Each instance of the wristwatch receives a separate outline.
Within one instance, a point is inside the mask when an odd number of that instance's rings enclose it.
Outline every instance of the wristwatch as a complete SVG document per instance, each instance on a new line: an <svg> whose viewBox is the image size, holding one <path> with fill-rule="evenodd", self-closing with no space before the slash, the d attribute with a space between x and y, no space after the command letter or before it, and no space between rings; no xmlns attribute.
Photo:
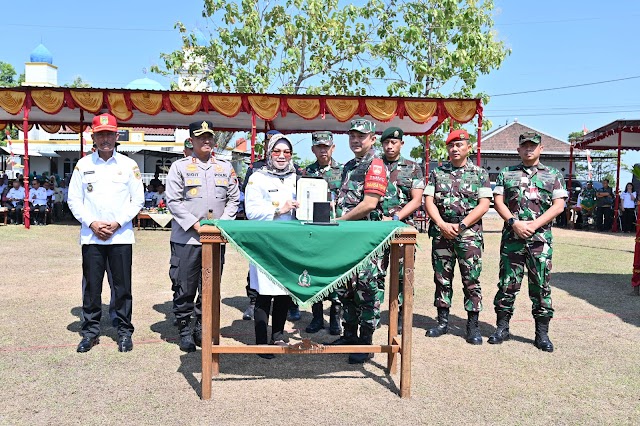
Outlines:
<svg viewBox="0 0 640 426"><path fill-rule="evenodd" d="M467 226L464 222L460 222L459 225L460 232L461 232L465 231L468 227Z"/></svg>
<svg viewBox="0 0 640 426"><path fill-rule="evenodd" d="M394 214L392 218L392 220L397 221L399 221L400 220L398 215L396 214Z"/></svg>
<svg viewBox="0 0 640 426"><path fill-rule="evenodd" d="M279 216L280 214L280 209L278 208L276 208L274 214L274 216Z"/></svg>
<svg viewBox="0 0 640 426"><path fill-rule="evenodd" d="M507 220L507 224L510 228L511 227L514 225L515 221L519 220L518 219L514 217L512 217Z"/></svg>

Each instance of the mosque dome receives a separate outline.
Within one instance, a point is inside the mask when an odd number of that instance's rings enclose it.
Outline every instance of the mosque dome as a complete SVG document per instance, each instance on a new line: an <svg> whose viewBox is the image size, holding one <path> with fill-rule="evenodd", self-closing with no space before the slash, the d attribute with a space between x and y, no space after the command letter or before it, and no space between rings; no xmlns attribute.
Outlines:
<svg viewBox="0 0 640 426"><path fill-rule="evenodd" d="M151 90L164 91L165 89L160 83L156 81L146 77L145 78L137 79L132 81L125 86L125 89L140 90Z"/></svg>
<svg viewBox="0 0 640 426"><path fill-rule="evenodd" d="M30 62L35 63L44 63L53 64L53 58L51 53L43 44L39 44L30 54Z"/></svg>

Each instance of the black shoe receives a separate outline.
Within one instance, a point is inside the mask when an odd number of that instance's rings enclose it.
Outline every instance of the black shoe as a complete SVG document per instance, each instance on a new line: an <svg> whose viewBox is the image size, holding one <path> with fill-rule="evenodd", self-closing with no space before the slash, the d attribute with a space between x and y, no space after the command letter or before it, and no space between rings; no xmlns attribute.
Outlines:
<svg viewBox="0 0 640 426"><path fill-rule="evenodd" d="M196 351L196 345L194 341L194 339L192 335L185 335L187 336L182 336L180 337L179 348L184 352L190 353Z"/></svg>
<svg viewBox="0 0 640 426"><path fill-rule="evenodd" d="M510 339L509 324L511 313L501 311L497 313L497 329L488 339L488 344L499 344Z"/></svg>
<svg viewBox="0 0 640 426"><path fill-rule="evenodd" d="M355 326L344 324L344 333L341 337L327 345L353 345L358 344L358 340L357 331L358 326L356 324Z"/></svg>
<svg viewBox="0 0 640 426"><path fill-rule="evenodd" d="M84 353L90 351L95 345L99 344L99 337L95 336L97 337L83 337L81 341L78 345L77 348L77 352L82 353Z"/></svg>
<svg viewBox="0 0 640 426"><path fill-rule="evenodd" d="M298 305L294 305L289 308L288 313L287 320L292 321L296 321L300 320L301 316L300 311Z"/></svg>
<svg viewBox="0 0 640 426"><path fill-rule="evenodd" d="M254 304L250 304L248 308L244 311L242 319L245 320L253 320L254 318L255 305Z"/></svg>
<svg viewBox="0 0 640 426"><path fill-rule="evenodd" d="M133 347L133 343L131 337L129 336L119 336L117 341L118 345L118 351L121 352L127 352L132 351Z"/></svg>
<svg viewBox="0 0 640 426"><path fill-rule="evenodd" d="M201 320L197 319L194 327L193 336L193 340L196 346L198 347L202 347L202 329Z"/></svg>
<svg viewBox="0 0 640 426"><path fill-rule="evenodd" d="M341 305L333 301L330 310L330 315L329 313L330 320L330 324L329 333L332 335L342 335L341 319L340 321L341 311Z"/></svg>
<svg viewBox="0 0 640 426"><path fill-rule="evenodd" d="M535 336L534 345L539 349L546 352L554 352L554 347L548 336L548 330L550 319L549 317L539 317L535 319Z"/></svg>
<svg viewBox="0 0 640 426"><path fill-rule="evenodd" d="M349 355L348 364L362 364L368 360L373 358L374 354L372 353L353 353ZM358 344L363 345L371 345L372 343L373 330L361 327L360 329L361 335L360 339L358 340Z"/></svg>
<svg viewBox="0 0 640 426"><path fill-rule="evenodd" d="M324 322L323 318L320 318L314 317L310 323L306 328L305 331L308 333L316 333L321 330L325 328Z"/></svg>
<svg viewBox="0 0 640 426"><path fill-rule="evenodd" d="M466 342L473 345L480 345L483 343L481 334L479 328L478 324L479 316L479 312L468 312L468 317L466 329L467 332L466 337Z"/></svg>
<svg viewBox="0 0 640 426"><path fill-rule="evenodd" d="M256 354L260 357L264 359L269 359L267 360L273 359L275 358L275 354L274 354L268 353L270 354Z"/></svg>
<svg viewBox="0 0 640 426"><path fill-rule="evenodd" d="M429 337L439 337L442 335L447 334L448 330L448 324L449 308L441 308L437 308L438 314L437 321L438 319L438 325L428 330L426 334Z"/></svg>

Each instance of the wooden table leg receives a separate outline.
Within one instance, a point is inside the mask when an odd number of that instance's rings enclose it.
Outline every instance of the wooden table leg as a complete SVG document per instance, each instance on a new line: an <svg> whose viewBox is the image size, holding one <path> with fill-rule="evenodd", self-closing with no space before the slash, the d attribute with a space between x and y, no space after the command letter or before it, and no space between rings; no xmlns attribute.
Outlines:
<svg viewBox="0 0 640 426"><path fill-rule="evenodd" d="M411 363L412 341L413 306L414 290L414 252L415 248L414 244L406 244L404 255L404 279L403 302L403 323L402 346L401 364L400 395L403 399L411 397Z"/></svg>
<svg viewBox="0 0 640 426"><path fill-rule="evenodd" d="M219 244L203 243L202 248L202 316L203 331L201 352L202 358L201 399L206 400L211 399L212 385L212 330L211 326L212 322L212 290L214 277L213 270L213 246Z"/></svg>
<svg viewBox="0 0 640 426"><path fill-rule="evenodd" d="M212 310L211 327L212 333L211 338L214 345L220 345L220 308L221 300L220 296L221 274L221 243L214 243L212 256L213 264L212 297ZM217 353L212 355L212 373L217 376L219 373L219 354Z"/></svg>
<svg viewBox="0 0 640 426"><path fill-rule="evenodd" d="M397 244L391 244L390 267L390 280L389 303L389 319L388 342L389 346L393 344L393 340L398 334L398 307L399 303L398 299L399 289L399 254L400 246ZM387 368L390 374L395 374L397 370L397 353L388 353Z"/></svg>

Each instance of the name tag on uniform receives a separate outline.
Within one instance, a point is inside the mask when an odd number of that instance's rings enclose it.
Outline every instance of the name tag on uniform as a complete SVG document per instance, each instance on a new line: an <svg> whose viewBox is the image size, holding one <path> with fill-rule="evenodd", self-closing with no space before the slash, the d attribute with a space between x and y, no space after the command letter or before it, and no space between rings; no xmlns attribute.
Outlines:
<svg viewBox="0 0 640 426"><path fill-rule="evenodd" d="M91 171L86 171L82 174L86 175L90 174L94 174L96 172L93 170L89 170Z"/></svg>
<svg viewBox="0 0 640 426"><path fill-rule="evenodd" d="M272 192L278 192L278 190L276 189L271 189L267 191L271 193Z"/></svg>

